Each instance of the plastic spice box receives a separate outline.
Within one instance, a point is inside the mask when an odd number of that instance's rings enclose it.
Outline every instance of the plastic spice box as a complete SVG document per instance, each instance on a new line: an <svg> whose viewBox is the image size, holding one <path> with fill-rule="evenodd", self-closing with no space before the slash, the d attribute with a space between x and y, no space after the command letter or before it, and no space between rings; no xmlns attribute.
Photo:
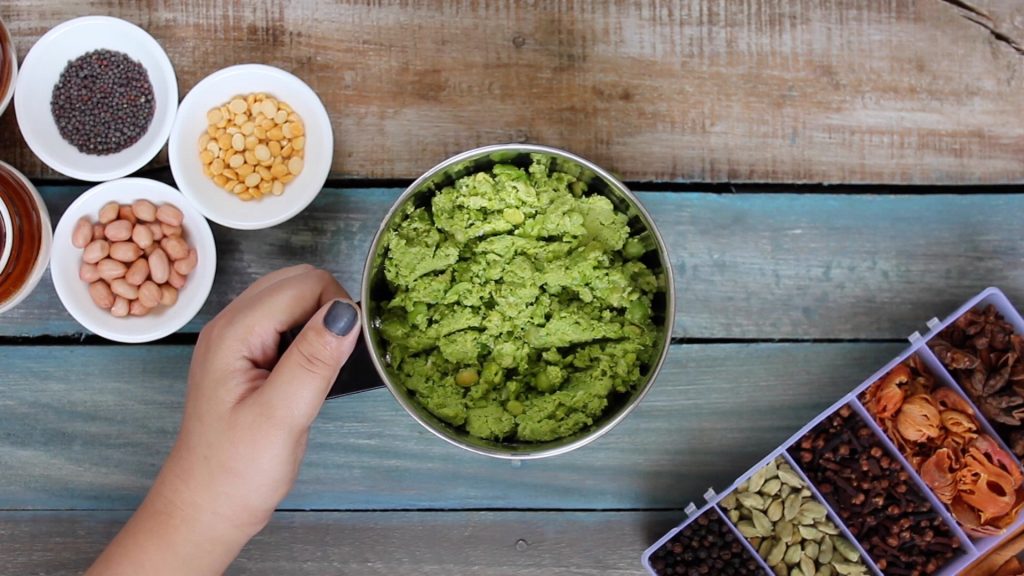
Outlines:
<svg viewBox="0 0 1024 576"><path fill-rule="evenodd" d="M803 479L818 502L825 505L829 518L861 555L861 560L874 575L883 574L858 540L851 535L846 525L788 450L796 445L803 437L846 404L854 410L851 418L858 418L873 431L874 436L887 452L909 475L913 483L960 542L960 552L933 574L940 576L951 576L959 573L1004 541L1024 525L1024 512L1018 512L1018 518L999 536L969 537L879 426L859 399L864 391L898 365L917 354L936 381L936 387L948 387L958 394L973 410L982 432L991 436L1019 468L1021 462L1007 447L990 423L928 347L928 342L968 311L993 306L1013 328L1016 334L1024 335L1024 319L998 288L987 288L940 322L936 317L927 323L929 329L925 335L916 332L909 337L910 346L846 395L818 415L720 493L710 490L704 495L706 504L699 508L692 503L684 509L688 518L648 548L642 555L642 562L649 574L658 575L652 565L651 556L688 525L703 514L715 514L722 518L744 545L744 549L755 558L766 575L774 574L732 522L721 505L722 499L735 491L756 472L778 458L784 459Z"/></svg>

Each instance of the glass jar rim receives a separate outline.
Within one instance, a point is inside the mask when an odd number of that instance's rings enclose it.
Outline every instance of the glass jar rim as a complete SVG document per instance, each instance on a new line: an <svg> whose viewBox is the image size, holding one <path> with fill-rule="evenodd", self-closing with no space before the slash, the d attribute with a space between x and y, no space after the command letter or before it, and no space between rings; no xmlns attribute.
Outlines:
<svg viewBox="0 0 1024 576"><path fill-rule="evenodd" d="M12 230L13 225L8 206L2 196L0 196L0 224L3 230L3 243L0 247L0 274L4 271L10 259L13 247Z"/></svg>

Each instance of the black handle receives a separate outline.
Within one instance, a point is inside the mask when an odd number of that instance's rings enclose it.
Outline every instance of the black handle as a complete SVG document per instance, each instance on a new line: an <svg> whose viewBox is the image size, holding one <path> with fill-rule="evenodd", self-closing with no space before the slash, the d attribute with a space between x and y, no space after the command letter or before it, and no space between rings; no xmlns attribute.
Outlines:
<svg viewBox="0 0 1024 576"><path fill-rule="evenodd" d="M339 373L327 396L328 399L344 396L368 390L379 388L385 385L373 363L364 337L361 332L352 354ZM304 326L300 326L291 329L281 335L279 346L279 357L290 346Z"/></svg>

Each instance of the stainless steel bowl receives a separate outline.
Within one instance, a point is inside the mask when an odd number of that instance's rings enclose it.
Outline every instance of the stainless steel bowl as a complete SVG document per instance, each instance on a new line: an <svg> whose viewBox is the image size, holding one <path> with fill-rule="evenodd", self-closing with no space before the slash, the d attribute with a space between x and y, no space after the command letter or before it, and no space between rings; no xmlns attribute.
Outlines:
<svg viewBox="0 0 1024 576"><path fill-rule="evenodd" d="M670 344L674 315L674 284L666 247L650 216L632 193L616 178L591 162L559 149L535 145L508 144L483 147L454 156L431 169L409 186L386 215L375 236L364 268L361 296L364 313L363 335L373 365L387 387L408 413L428 430L452 444L483 455L512 459L533 459L565 453L589 443L606 433L627 416L646 394L664 362ZM425 205L436 192L463 176L489 169L498 162L528 166L534 153L552 157L552 169L571 174L587 183L589 192L607 196L618 209L629 216L629 224L635 231L648 230L656 240L657 250L647 263L665 278L664 297L656 297L654 304L654 321L660 331L654 363L647 367L643 380L628 397L613 399L602 418L589 427L572 436L545 443L500 443L476 438L438 419L420 405L393 376L379 329L378 302L391 296L382 273L385 251L381 249L387 232L399 223L407 212L404 208L410 204Z"/></svg>

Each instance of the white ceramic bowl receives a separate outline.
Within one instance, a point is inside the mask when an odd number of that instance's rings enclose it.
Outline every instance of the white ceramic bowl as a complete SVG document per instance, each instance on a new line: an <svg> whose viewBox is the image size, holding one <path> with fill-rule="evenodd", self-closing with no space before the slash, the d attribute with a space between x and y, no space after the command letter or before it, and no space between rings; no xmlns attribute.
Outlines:
<svg viewBox="0 0 1024 576"><path fill-rule="evenodd" d="M39 212L41 223L41 240L39 253L30 275L24 285L10 298L4 302L0 303L0 314L12 309L24 300L33 291L44 274L50 258L52 237L52 226L47 209L40 194L31 182L17 170L4 162L0 161L0 170L10 174L20 181L31 194ZM3 270L12 255L12 243L10 239L10 232L13 227L13 220L9 209L4 202L0 199L0 218L3 222L8 238L4 249L0 254L0 270Z"/></svg>
<svg viewBox="0 0 1024 576"><path fill-rule="evenodd" d="M9 33L2 19L0 19L0 40L7 49L7 59L6 66L9 71L9 77L6 81L6 89L0 93L0 116L5 111L14 93L17 79L17 57L16 50ZM0 79L0 85L4 84L4 79Z"/></svg>
<svg viewBox="0 0 1024 576"><path fill-rule="evenodd" d="M99 335L118 342L137 343L155 340L177 331L194 317L205 303L213 283L216 269L216 247L209 224L195 208L190 205L176 189L157 181L139 178L124 178L95 186L78 197L66 210L55 230L51 262L51 273L55 289L64 307L82 326ZM184 213L183 226L186 240L198 253L198 264L179 293L178 301L172 306L155 308L148 316L117 318L94 304L88 292L88 285L79 278L82 250L72 246L71 236L76 223L83 215L96 222L101 207L112 200L127 205L137 199L146 199L157 205L171 202Z"/></svg>
<svg viewBox="0 0 1024 576"><path fill-rule="evenodd" d="M289 220L308 206L322 189L329 173L333 157L333 132L327 111L316 93L300 79L285 71L265 65L248 64L228 67L212 74L198 83L181 102L169 142L169 162L175 180L182 192L209 219L227 227L250 230L270 227ZM261 91L289 104L303 120L306 139L303 171L285 189L281 196L266 196L259 200L245 202L219 187L203 173L198 141L207 128L207 112L226 103L235 96Z"/></svg>
<svg viewBox="0 0 1024 576"><path fill-rule="evenodd" d="M41 160L53 169L67 176L88 181L103 181L119 178L140 169L155 157L166 141L174 120L178 98L177 81L170 60L158 42L144 30L124 20L102 16L90 16L71 20L56 26L39 39L24 58L18 80L14 100L19 127L28 145ZM100 156L82 153L61 137L50 109L53 89L68 62L86 53L98 49L107 49L123 52L139 62L146 68L155 98L155 113L147 132L138 142L121 152Z"/></svg>

